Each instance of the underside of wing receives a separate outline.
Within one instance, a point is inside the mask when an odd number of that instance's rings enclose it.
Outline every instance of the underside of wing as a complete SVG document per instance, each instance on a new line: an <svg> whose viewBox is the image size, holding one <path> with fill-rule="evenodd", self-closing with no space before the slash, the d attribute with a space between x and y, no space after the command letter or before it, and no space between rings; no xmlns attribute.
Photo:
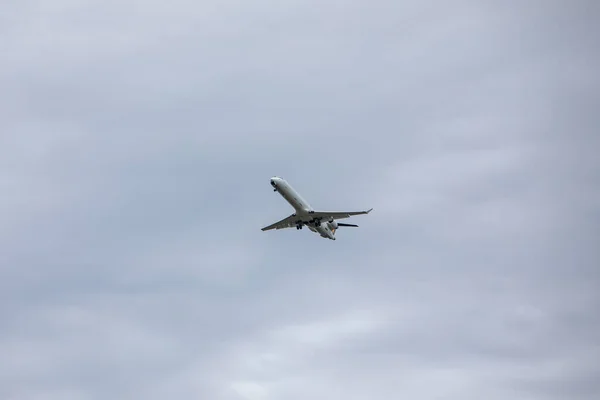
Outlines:
<svg viewBox="0 0 600 400"><path fill-rule="evenodd" d="M367 214L371 212L373 208L365 211L358 211L338 212L340 211L328 212L316 211L310 214L313 218L333 219L334 220L346 218L356 215Z"/></svg>
<svg viewBox="0 0 600 400"><path fill-rule="evenodd" d="M275 229L281 229L295 227L294 214L291 215L275 223L265 227L260 230L265 231Z"/></svg>

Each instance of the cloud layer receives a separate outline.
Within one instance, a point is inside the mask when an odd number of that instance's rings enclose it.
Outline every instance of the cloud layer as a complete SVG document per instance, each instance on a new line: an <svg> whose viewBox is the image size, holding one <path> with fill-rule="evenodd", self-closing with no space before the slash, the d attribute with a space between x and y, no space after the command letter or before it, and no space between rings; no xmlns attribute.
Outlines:
<svg viewBox="0 0 600 400"><path fill-rule="evenodd" d="M597 4L591 1L472 2L322 1L88 1L9 1L0 19L0 189L0 319L0 399L123 399L208 398L218 400L428 398L467 399L596 399L600 394L600 321L596 312L600 303L600 229L599 97ZM283 176L318 209L375 209L373 213L353 219L361 228L338 231L335 243L303 231L259 232L261 228L289 214L290 208L267 185L270 175Z"/></svg>

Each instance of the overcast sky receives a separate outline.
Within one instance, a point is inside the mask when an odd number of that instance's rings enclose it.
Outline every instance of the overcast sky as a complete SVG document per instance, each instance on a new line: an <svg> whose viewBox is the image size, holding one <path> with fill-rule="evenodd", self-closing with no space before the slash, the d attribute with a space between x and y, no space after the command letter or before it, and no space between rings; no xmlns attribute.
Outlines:
<svg viewBox="0 0 600 400"><path fill-rule="evenodd" d="M383 399L520 400L600 398L600 108L598 1L516 1L290 0L52 1L8 0L0 8L0 400L206 399L211 400L362 400ZM259 231L293 211L268 184L272 175L283 176L318 210L359 210L374 207L371 214L350 219L361 227L339 229L335 243L304 230Z"/></svg>

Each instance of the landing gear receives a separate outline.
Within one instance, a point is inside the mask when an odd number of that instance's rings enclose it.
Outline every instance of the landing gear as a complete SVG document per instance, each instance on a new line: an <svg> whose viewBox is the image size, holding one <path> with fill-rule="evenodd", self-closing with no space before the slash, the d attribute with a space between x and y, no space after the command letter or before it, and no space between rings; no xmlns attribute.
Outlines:
<svg viewBox="0 0 600 400"><path fill-rule="evenodd" d="M296 228L297 230L301 230L303 226L302 222L300 220L298 223L297 221Z"/></svg>

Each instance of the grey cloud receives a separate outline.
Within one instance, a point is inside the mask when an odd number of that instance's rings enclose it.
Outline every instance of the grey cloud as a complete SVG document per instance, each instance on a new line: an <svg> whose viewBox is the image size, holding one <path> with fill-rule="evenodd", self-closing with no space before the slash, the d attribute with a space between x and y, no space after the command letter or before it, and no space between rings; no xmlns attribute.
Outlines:
<svg viewBox="0 0 600 400"><path fill-rule="evenodd" d="M1 24L0 117L0 305L0 397L12 399L182 398L245 399L444 397L506 399L596 398L598 394L598 288L600 193L597 156L598 105L597 5L592 1L408 3L394 2L180 2L15 2L5 5ZM269 189L268 177L283 175L319 209L376 208L369 216L355 217L359 230L340 230L335 244L295 230L263 233L259 228L288 214L291 209Z"/></svg>

